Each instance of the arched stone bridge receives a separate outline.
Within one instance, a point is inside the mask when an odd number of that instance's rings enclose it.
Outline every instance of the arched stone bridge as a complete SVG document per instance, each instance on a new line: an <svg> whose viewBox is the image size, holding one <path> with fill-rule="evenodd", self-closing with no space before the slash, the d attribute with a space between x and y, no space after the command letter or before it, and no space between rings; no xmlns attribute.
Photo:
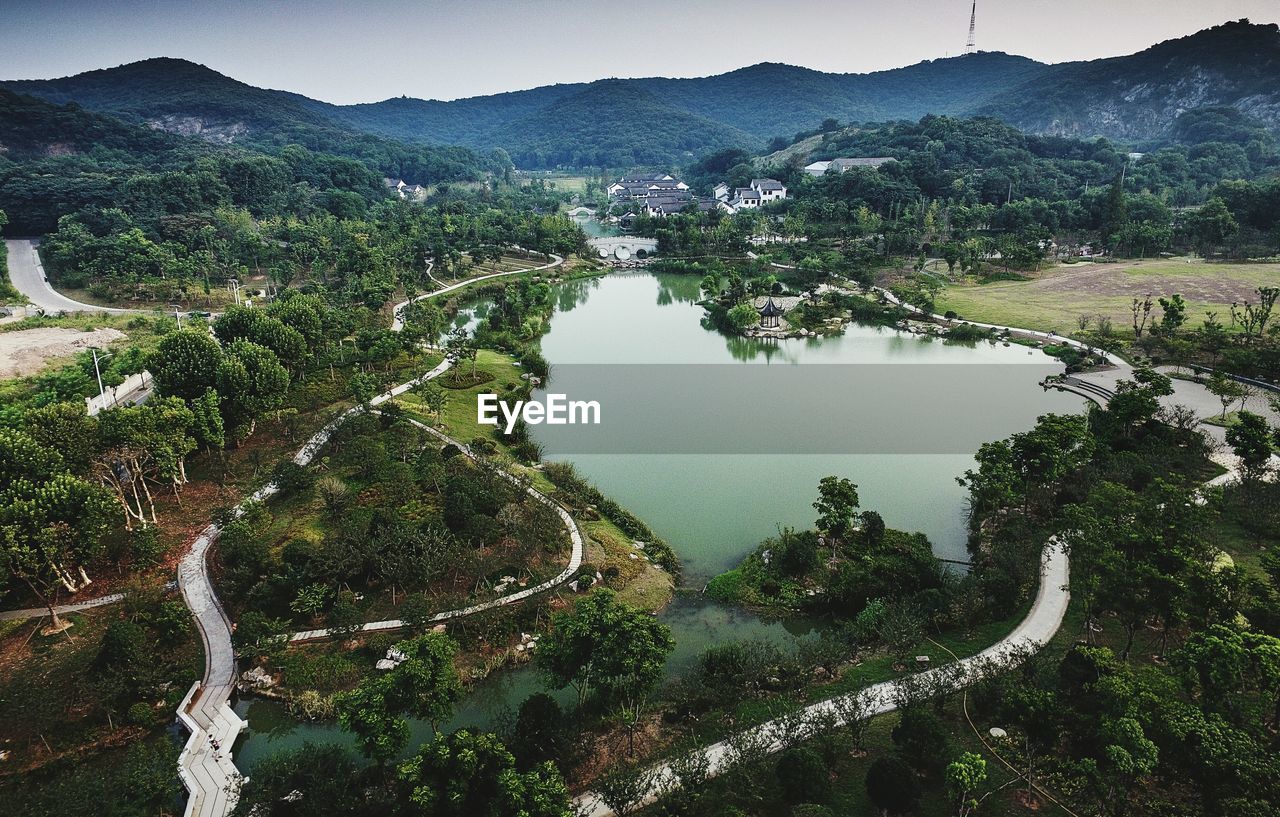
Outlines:
<svg viewBox="0 0 1280 817"><path fill-rule="evenodd" d="M612 258L625 261L635 258L641 258L654 255L657 251L657 239L627 236L604 237L590 238L588 242L601 258Z"/></svg>

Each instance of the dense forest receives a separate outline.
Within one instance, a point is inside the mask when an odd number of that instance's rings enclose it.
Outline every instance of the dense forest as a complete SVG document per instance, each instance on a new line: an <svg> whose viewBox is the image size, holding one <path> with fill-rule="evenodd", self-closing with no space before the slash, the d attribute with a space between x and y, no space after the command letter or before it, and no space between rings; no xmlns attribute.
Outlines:
<svg viewBox="0 0 1280 817"><path fill-rule="evenodd" d="M726 146L754 149L773 139L811 130L828 118L859 123L918 118L925 115L992 115L1028 131L1085 137L1106 136L1146 149L1178 138L1169 127L1182 111L1203 107L1231 107L1277 127L1274 76L1280 49L1277 27L1240 21L1160 44L1138 54L1099 61L1048 65L1001 53L978 53L865 74L834 74L766 62L713 77L682 79L658 77L558 85L448 102L401 98L357 105L337 106L288 92L257 89L187 61L155 59L55 80L9 81L5 87L60 103L67 102L223 142L298 143L316 151L360 158L385 173L423 182L468 177L478 160L466 149L429 147L414 155L402 143L455 144L486 153L500 147L528 169L563 166L627 168L635 164L680 164L695 155ZM501 163L501 155L484 160Z"/></svg>

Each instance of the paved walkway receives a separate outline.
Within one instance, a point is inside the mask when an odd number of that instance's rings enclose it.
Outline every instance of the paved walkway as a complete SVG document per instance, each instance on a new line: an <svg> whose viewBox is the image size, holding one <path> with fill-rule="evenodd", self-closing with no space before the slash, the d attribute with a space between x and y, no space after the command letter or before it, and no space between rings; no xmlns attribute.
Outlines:
<svg viewBox="0 0 1280 817"><path fill-rule="evenodd" d="M1052 639L1062 624L1070 602L1068 555L1055 536L1042 551L1039 590L1028 614L1013 632L977 655L940 667L813 704L796 715L775 719L698 750L692 756L702 755L707 759L708 776L718 776L735 763L736 745L748 745L774 753L804 738L811 724L842 725L842 702L860 697L868 702L869 715L883 714L895 710L900 693L925 681L940 682L958 688L971 684L986 672L1012 665L1030 650L1038 649ZM663 762L644 771L647 793L629 811L651 804L681 784L672 764ZM586 792L573 799L576 812L587 817L615 817L616 811L595 792ZM1095 381L1105 389L1113 389L1116 381L1130 375L1133 369L1120 357L1108 354L1108 359L1117 367ZM1085 348L1085 344L1053 334L1011 327L976 325ZM1229 471L1207 484L1218 484L1235 478L1235 464L1230 457L1215 456ZM1191 383L1174 380L1175 394L1169 403L1192 397ZM929 315L881 290L890 301L920 315L947 322L944 317ZM1080 392L1082 396L1099 403L1103 395ZM1223 431L1207 425L1211 437L1217 439ZM1193 408L1202 402L1192 399Z"/></svg>
<svg viewBox="0 0 1280 817"><path fill-rule="evenodd" d="M897 680L876 684L862 690L816 703L801 711L800 720L793 716L772 720L738 734L731 740L721 741L695 751L708 759L708 776L717 776L735 764L735 745L748 745L776 752L802 739L805 729L796 730L799 724L842 724L841 705L844 699L863 698L870 704L869 715L883 714L895 710L900 692L908 685L932 679L958 687L970 684L990 669L1009 666L1028 651L1036 649L1049 641L1057 632L1065 616L1069 602L1069 566L1067 554L1056 540L1051 540L1042 553L1039 589L1030 611L1016 629L996 644L969 658ZM681 783L670 763L661 763L645 771L648 793L638 805L649 805ZM586 817L613 817L616 811L595 792L587 792L574 799L573 806Z"/></svg>
<svg viewBox="0 0 1280 817"><path fill-rule="evenodd" d="M467 607L438 613L431 617L430 622L439 623L516 603L564 584L573 577L581 565L584 551L584 541L579 529L569 512L553 500L529 485L526 489L528 494L551 508L558 514L568 533L571 541L571 553L566 568L555 577L536 586ZM458 446L467 456L475 458L474 452L466 445L421 422L408 418L409 422L444 442ZM394 619L367 623L361 626L360 631L367 632L398 629L407 625L402 620ZM332 637L333 633L327 629L314 629L293 633L290 638L291 643ZM503 472L506 478L518 484L518 480L513 475Z"/></svg>
<svg viewBox="0 0 1280 817"><path fill-rule="evenodd" d="M222 531L218 525L212 523L197 537L179 564L179 588L195 619L204 644L205 660L204 677L193 685L179 708L178 717L191 734L179 756L179 775L189 793L185 817L224 817L234 808L242 778L232 760L232 746L247 724L236 715L229 704L236 682L236 661L232 641L232 626L214 591L208 571L207 554ZM343 422L363 409L357 407L344 412L312 436L293 457L300 466L309 464ZM398 385L370 401L376 407L445 372L451 363L446 359L426 374ZM561 257L552 255L549 263L533 268L492 274L460 282L414 299L438 297L479 281L551 268L564 263ZM542 585L511 596L441 615L454 618L530 596L546 587ZM280 490L273 482L253 494L234 511L238 517L248 503L265 501ZM569 575L581 564L581 538L568 518L575 544ZM408 301L395 306L392 330L398 331L404 326L400 316ZM566 519L568 513L555 506Z"/></svg>
<svg viewBox="0 0 1280 817"><path fill-rule="evenodd" d="M54 605L54 609L58 615L62 615L117 603L123 600L124 595L120 593L115 593L92 599L60 605ZM42 617L49 614L49 609L45 607L38 607L14 610L0 611L0 621L9 620L22 620Z"/></svg>

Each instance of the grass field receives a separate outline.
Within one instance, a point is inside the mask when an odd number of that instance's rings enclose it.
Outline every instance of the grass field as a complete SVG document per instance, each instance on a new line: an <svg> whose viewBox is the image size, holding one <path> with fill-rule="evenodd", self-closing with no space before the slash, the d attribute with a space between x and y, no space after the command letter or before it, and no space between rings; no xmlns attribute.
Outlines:
<svg viewBox="0 0 1280 817"><path fill-rule="evenodd" d="M582 175L562 174L554 173L546 174L538 173L535 175L521 178L520 184L524 186L535 179L544 181L557 190L567 192L581 192L585 190L589 177Z"/></svg>
<svg viewBox="0 0 1280 817"><path fill-rule="evenodd" d="M1153 300L1178 293L1187 301L1187 326L1200 326L1207 311L1215 311L1220 322L1230 324L1230 303L1258 299L1254 291L1259 286L1280 284L1280 264L1207 263L1199 260L1163 259L1106 264L1061 265L1029 275L1032 280L995 282L990 284L951 284L936 299L937 312L953 310L962 318L980 322L1068 333L1077 329L1077 318L1082 315L1109 317L1118 332L1132 325L1131 304L1134 297L1152 296ZM1157 303L1152 315L1158 320L1160 310Z"/></svg>

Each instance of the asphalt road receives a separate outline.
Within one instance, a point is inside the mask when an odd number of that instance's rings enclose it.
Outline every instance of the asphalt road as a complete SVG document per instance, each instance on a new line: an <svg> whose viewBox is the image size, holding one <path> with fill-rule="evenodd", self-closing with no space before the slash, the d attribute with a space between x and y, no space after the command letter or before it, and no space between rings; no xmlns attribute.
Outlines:
<svg viewBox="0 0 1280 817"><path fill-rule="evenodd" d="M49 313L60 312L86 312L122 314L137 311L128 309L112 308L82 303L66 297L54 290L48 282L36 250L38 239L6 239L9 276L12 285L31 302Z"/></svg>

